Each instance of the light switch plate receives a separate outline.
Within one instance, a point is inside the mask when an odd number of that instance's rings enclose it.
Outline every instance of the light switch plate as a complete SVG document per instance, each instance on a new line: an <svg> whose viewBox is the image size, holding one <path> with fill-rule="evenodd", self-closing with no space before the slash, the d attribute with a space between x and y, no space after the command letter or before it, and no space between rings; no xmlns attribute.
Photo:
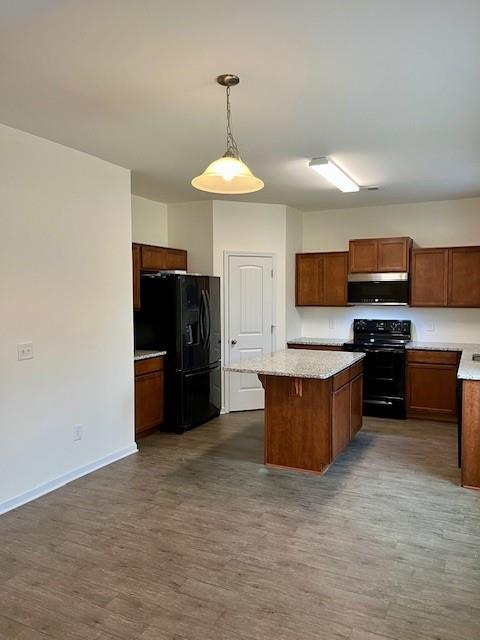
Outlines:
<svg viewBox="0 0 480 640"><path fill-rule="evenodd" d="M82 440L83 434L83 429L82 425L75 425L73 426L72 435L73 441L78 441Z"/></svg>
<svg viewBox="0 0 480 640"><path fill-rule="evenodd" d="M26 342L24 343L17 343L17 353L19 361L31 359L33 358L33 342Z"/></svg>
<svg viewBox="0 0 480 640"><path fill-rule="evenodd" d="M432 320L425 322L425 328L427 332L434 332L435 330L435 322Z"/></svg>

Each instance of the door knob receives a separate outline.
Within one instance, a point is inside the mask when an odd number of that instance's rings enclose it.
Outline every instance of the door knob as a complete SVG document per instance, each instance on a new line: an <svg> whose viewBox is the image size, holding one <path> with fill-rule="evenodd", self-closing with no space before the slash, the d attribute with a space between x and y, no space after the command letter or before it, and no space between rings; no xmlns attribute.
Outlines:
<svg viewBox="0 0 480 640"><path fill-rule="evenodd" d="M237 340L233 339L231 341L231 345L233 346L237 344Z"/></svg>

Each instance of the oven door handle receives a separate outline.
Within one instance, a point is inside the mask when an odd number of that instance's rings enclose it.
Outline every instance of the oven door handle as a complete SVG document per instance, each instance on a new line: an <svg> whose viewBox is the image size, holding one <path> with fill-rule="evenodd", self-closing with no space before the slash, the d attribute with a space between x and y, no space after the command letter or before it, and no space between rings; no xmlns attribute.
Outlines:
<svg viewBox="0 0 480 640"><path fill-rule="evenodd" d="M364 352L369 353L395 353L402 354L403 350L396 349L392 348L385 348L383 349L368 349Z"/></svg>

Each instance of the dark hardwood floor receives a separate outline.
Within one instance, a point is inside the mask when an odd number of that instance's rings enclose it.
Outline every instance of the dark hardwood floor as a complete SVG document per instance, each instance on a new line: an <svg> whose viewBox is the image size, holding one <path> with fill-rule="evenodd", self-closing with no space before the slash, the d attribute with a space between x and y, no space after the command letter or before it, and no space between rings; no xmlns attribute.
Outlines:
<svg viewBox="0 0 480 640"><path fill-rule="evenodd" d="M478 640L480 636L480 493L461 489L456 464L456 428L448 424L367 420L362 431L323 477L267 470L262 466L262 412L252 412L222 417L183 436L156 434L140 441L140 453L98 471L0 518L0 639L27 640L68 639L215 640Z"/></svg>

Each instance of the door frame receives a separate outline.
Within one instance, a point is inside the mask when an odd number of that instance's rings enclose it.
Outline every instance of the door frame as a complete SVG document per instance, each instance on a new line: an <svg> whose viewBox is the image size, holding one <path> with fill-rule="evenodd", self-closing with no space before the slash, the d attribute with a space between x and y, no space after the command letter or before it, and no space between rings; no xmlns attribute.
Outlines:
<svg viewBox="0 0 480 640"><path fill-rule="evenodd" d="M272 352L276 350L277 332L276 306L277 266L277 261L276 254L272 252L252 251L232 251L224 250L223 272L224 276L223 281L222 293L223 297L223 338L222 342L223 372L223 406L222 413L230 413L230 377L223 367L230 365L230 356L229 341L227 338L227 330L229 326L230 315L229 312L229 290L230 266L229 261L230 257L249 257L272 258L272 318L271 345Z"/></svg>

